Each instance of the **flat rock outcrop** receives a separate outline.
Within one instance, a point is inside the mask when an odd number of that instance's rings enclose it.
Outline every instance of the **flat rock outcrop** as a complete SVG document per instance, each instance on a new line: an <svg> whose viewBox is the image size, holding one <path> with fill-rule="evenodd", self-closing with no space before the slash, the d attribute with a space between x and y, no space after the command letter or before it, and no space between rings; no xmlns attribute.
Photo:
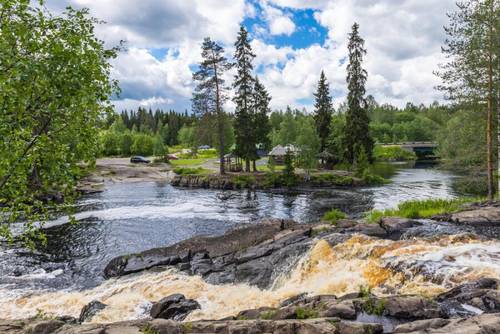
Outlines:
<svg viewBox="0 0 500 334"><path fill-rule="evenodd" d="M151 317L154 318L170 319L178 321L182 321L186 318L188 314L197 309L201 309L199 303L194 300L190 299L186 299L184 295L180 294L174 294L161 299L161 300L153 304L150 313Z"/></svg>

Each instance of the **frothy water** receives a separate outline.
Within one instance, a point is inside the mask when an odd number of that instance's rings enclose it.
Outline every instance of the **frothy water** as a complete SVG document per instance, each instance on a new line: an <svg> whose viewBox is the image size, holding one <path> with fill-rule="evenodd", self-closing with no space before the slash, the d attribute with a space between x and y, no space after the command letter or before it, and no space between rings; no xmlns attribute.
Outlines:
<svg viewBox="0 0 500 334"><path fill-rule="evenodd" d="M422 272L411 280L427 284L426 275L434 272L441 278L448 271L461 269L465 278L479 272L477 263L486 263L497 272L498 257L492 257L499 245L472 243L478 247L471 250L467 243L457 250L458 255L442 254L445 247L425 253L399 255L392 258L381 258L373 261L368 257L357 258L344 253L346 258L319 262L308 270L296 269L291 276L282 276L275 286L284 286L268 292L245 286L210 286L197 277L190 277L171 271L138 275L117 280L103 281L102 272L104 267L113 257L169 245L196 235L218 235L238 224L256 221L264 217L290 218L302 223L316 222L328 209L337 208L355 217L375 207L381 209L393 207L403 200L434 197L455 197L452 187L453 175L439 170L391 167L393 183L379 187L360 189L319 189L298 194L286 193L235 191L220 197L221 191L197 189L176 189L167 184L149 183L109 184L103 193L91 195L79 201L79 211L75 216L81 222L73 226L63 217L47 223L45 231L48 237L48 246L33 252L18 246L10 247L0 244L0 301L0 317L25 317L39 308L49 313L77 315L82 306L93 299L98 299L113 306L95 321L110 321L114 319L129 319L141 316L153 301L174 292L180 292L199 301L203 306L202 311L193 313L193 317L222 317L242 308L274 305L287 296L306 291L313 293L339 293L357 291L360 284L373 284L389 271L400 272ZM433 288L439 290L453 283L454 275ZM364 266L373 269L377 278L370 278L360 269ZM467 254L475 254L465 266ZM314 263L304 258L301 265ZM376 241L377 247L390 241ZM317 245L312 254L322 247ZM403 267L410 262L414 267ZM469 273L467 268L476 268ZM257 305L249 304L249 299Z"/></svg>
<svg viewBox="0 0 500 334"><path fill-rule="evenodd" d="M27 317L41 311L49 315L68 315L77 316L84 305L94 299L104 302L108 307L93 318L91 322L109 322L146 317L153 302L173 293L181 293L198 301L202 310L193 311L186 320L217 319L237 314L241 310L266 306L277 306L282 300L304 292L311 294L334 294L339 295L359 291L360 286L371 286L376 294L383 295L389 292L419 293L431 296L464 282L486 276L500 278L500 243L496 241L485 242L465 236L444 237L430 241L416 240L396 241L382 240L361 236L354 236L345 242L332 247L325 240L319 240L308 254L304 255L290 274L279 278L273 289L263 290L244 284L210 285L197 276L190 276L171 270L158 273L150 272L107 281L95 288L79 292L63 291L0 301L0 317L5 318ZM423 263L428 266L426 270L414 270Z"/></svg>

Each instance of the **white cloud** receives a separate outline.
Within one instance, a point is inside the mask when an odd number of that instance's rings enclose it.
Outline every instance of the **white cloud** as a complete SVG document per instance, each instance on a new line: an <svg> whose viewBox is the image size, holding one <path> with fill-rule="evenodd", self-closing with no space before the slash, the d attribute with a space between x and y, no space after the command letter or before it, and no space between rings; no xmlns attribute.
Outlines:
<svg viewBox="0 0 500 334"><path fill-rule="evenodd" d="M269 26L269 33L272 35L287 35L289 36L295 32L296 28L295 24L292 19L285 14L282 10L275 7L269 4L266 0L261 0L260 5L263 11L263 16L265 20Z"/></svg>

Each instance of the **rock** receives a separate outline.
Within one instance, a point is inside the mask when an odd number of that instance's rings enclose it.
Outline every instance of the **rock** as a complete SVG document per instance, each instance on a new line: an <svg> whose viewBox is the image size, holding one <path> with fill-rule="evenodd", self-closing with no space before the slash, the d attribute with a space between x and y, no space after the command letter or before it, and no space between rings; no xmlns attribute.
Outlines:
<svg viewBox="0 0 500 334"><path fill-rule="evenodd" d="M64 325L64 322L57 320L48 320L44 321L41 321L37 322L28 328L26 332L28 334L51 334Z"/></svg>
<svg viewBox="0 0 500 334"><path fill-rule="evenodd" d="M497 289L500 287L500 280L489 278L482 278L476 281L465 283L437 296L436 299L441 305L446 314L451 317L456 316L469 316L484 313L500 312L500 290Z"/></svg>
<svg viewBox="0 0 500 334"><path fill-rule="evenodd" d="M344 300L346 301L342 301L328 302L321 305L325 309L319 313L321 317L337 317L343 319L348 319L352 320L356 319L357 313L353 302L349 300Z"/></svg>
<svg viewBox="0 0 500 334"><path fill-rule="evenodd" d="M389 235L394 238L399 238L407 230L413 227L423 225L419 222L414 220L404 218L394 217L383 217L380 221L380 225L387 233Z"/></svg>
<svg viewBox="0 0 500 334"><path fill-rule="evenodd" d="M454 213L449 216L449 220L456 223L472 225L496 225L500 224L500 207L488 206L471 210Z"/></svg>
<svg viewBox="0 0 500 334"><path fill-rule="evenodd" d="M89 321L98 313L107 307L107 305L96 300L92 301L82 308L79 318L79 322L81 323Z"/></svg>
<svg viewBox="0 0 500 334"><path fill-rule="evenodd" d="M225 234L221 236L210 237L204 236L194 237L171 246L153 249L137 254L126 255L118 257L110 261L104 270L104 276L108 278L126 275L132 273L143 271L158 266L172 265L177 265L181 263L189 263L194 256L198 253L203 253L203 259L220 257L238 252L260 244L267 240L271 240L282 231L299 229L303 231L308 230L306 226L301 226L290 220L270 219L253 224L242 225L229 231ZM206 272L211 272L204 262L205 268L201 269Z"/></svg>
<svg viewBox="0 0 500 334"><path fill-rule="evenodd" d="M377 302L381 302L383 305L383 310L382 315L392 317L401 320L412 320L438 318L443 316L443 312L439 304L432 300L419 296L410 296L392 296L385 298L379 298Z"/></svg>
<svg viewBox="0 0 500 334"><path fill-rule="evenodd" d="M261 319L263 315L272 314L277 310L275 308L267 307L260 307L262 308L255 309L251 309L239 312L235 319L238 320ZM265 319L268 320L270 319Z"/></svg>
<svg viewBox="0 0 500 334"><path fill-rule="evenodd" d="M196 309L201 309L199 303L194 300L186 299L184 295L180 294L174 294L160 300L159 302L153 304L150 313L151 317L154 318L171 319L177 321L181 321L185 319L189 313Z"/></svg>
<svg viewBox="0 0 500 334"><path fill-rule="evenodd" d="M429 331L433 329L438 329L443 327L450 323L449 319L436 318L436 319L419 320L397 326L392 333L409 333L417 331Z"/></svg>
<svg viewBox="0 0 500 334"><path fill-rule="evenodd" d="M336 327L339 334L382 334L384 331L382 325L378 324L361 323L346 321L341 321L336 324Z"/></svg>
<svg viewBox="0 0 500 334"><path fill-rule="evenodd" d="M417 323L414 330L407 331L407 329L412 329L411 324L402 325L397 327L395 333L420 334L500 334L500 313L493 314L485 314L465 319L463 318L451 319L447 321L449 322L440 328L441 320L435 319L431 322L424 323L422 322Z"/></svg>

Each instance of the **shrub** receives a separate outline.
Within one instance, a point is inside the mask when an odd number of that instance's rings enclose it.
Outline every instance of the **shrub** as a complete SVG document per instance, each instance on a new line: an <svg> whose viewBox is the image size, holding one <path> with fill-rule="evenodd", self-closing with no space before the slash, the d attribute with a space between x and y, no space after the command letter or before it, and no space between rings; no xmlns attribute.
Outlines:
<svg viewBox="0 0 500 334"><path fill-rule="evenodd" d="M203 168L199 167L197 168L179 167L178 167L173 169L174 173L178 174L179 175L197 175L206 174L208 171Z"/></svg>
<svg viewBox="0 0 500 334"><path fill-rule="evenodd" d="M247 175L238 175L233 178L234 185L238 188L249 188L254 185L256 180L255 179L253 176Z"/></svg>
<svg viewBox="0 0 500 334"><path fill-rule="evenodd" d="M297 307L296 310L296 315L297 319L307 319L318 318L319 316L319 312L311 308L307 308Z"/></svg>
<svg viewBox="0 0 500 334"><path fill-rule="evenodd" d="M352 177L348 176L344 176L333 174L319 174L315 175L312 175L311 180L312 183L319 186L326 185L332 185L343 186L352 185L354 181Z"/></svg>
<svg viewBox="0 0 500 334"><path fill-rule="evenodd" d="M399 146L393 145L395 146L383 146L377 145L374 149L374 159L380 161L401 161L416 160L417 158L414 152L412 152L405 150Z"/></svg>
<svg viewBox="0 0 500 334"><path fill-rule="evenodd" d="M333 225L335 225L339 219L344 219L347 217L345 213L340 210L336 209L331 209L331 210L327 212L323 215L322 220L326 221Z"/></svg>
<svg viewBox="0 0 500 334"><path fill-rule="evenodd" d="M146 134L138 133L133 135L133 143L131 147L131 153L134 154L138 155L149 156L153 154L154 144L153 138Z"/></svg>
<svg viewBox="0 0 500 334"><path fill-rule="evenodd" d="M378 175L370 174L368 170L365 170L365 171L362 178L365 184L370 185L381 185L385 184L390 183L390 181Z"/></svg>

